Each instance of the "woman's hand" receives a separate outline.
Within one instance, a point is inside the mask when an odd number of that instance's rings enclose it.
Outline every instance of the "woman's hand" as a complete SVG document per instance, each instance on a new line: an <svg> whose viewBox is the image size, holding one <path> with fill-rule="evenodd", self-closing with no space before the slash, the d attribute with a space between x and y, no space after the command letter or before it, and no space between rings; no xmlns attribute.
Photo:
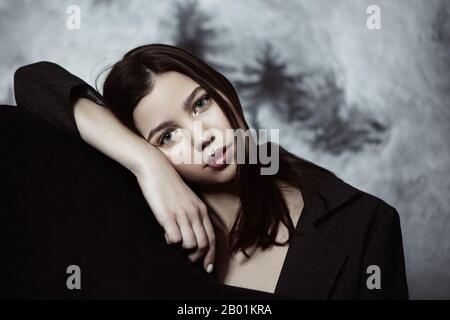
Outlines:
<svg viewBox="0 0 450 320"><path fill-rule="evenodd" d="M148 148L154 148L149 156L143 158L139 166L133 171L135 175L146 200L157 220L164 229L167 243L170 244L181 242L184 249L196 249L188 256L191 261L195 261L204 256L203 264L206 271L211 272L214 264L215 256L215 233L207 211L207 207L204 203L186 184L175 169L161 152L152 146Z"/></svg>

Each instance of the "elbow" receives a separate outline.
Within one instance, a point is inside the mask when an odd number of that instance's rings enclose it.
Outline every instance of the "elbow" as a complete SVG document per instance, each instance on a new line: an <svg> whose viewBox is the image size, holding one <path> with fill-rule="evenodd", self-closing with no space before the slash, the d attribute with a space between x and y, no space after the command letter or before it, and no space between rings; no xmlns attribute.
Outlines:
<svg viewBox="0 0 450 320"><path fill-rule="evenodd" d="M46 61L41 61L34 63L30 64L19 67L14 73L14 93L17 104L17 106L27 106L30 93L34 92L33 89L37 84L37 80L41 75L45 74L45 70L46 70L56 64Z"/></svg>

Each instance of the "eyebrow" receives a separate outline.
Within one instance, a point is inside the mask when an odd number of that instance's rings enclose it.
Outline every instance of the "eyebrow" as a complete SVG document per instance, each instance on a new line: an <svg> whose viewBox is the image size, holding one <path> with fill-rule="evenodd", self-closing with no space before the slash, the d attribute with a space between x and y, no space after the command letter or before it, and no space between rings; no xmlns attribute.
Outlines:
<svg viewBox="0 0 450 320"><path fill-rule="evenodd" d="M185 100L183 104L183 111L187 111L189 109L193 102L192 100L194 99L198 92L199 91L203 89L201 86L197 86L189 95ZM148 140L149 142L153 135L167 127L174 125L174 121L164 121L158 125L153 129L150 131L147 137L147 142Z"/></svg>

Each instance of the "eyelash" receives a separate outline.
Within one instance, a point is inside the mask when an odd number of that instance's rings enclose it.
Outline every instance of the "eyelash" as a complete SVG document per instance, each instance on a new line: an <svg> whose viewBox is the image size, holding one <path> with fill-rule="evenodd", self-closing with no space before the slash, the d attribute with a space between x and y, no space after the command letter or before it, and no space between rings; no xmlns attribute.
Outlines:
<svg viewBox="0 0 450 320"><path fill-rule="evenodd" d="M170 128L163 133L158 140L158 145L164 145L163 140L166 134L167 134L173 131L173 128ZM209 101L210 99L211 98L207 95L205 95L201 97L194 102L192 109L194 109L196 108L196 104L200 101L205 100ZM206 106L205 107L206 109Z"/></svg>

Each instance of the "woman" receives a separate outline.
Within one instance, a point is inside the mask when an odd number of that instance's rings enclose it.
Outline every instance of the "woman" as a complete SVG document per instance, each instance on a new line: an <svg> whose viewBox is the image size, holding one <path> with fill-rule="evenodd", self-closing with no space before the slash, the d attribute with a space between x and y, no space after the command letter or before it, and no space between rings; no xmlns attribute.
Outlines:
<svg viewBox="0 0 450 320"><path fill-rule="evenodd" d="M15 75L15 91L18 104L57 126L82 139L133 172L153 213L165 231L167 243L182 243L193 263L202 258L203 268L223 283L240 287L275 293L294 298L325 299L408 298L399 216L395 209L379 199L349 185L327 170L294 155L270 142L265 145L279 152L279 170L273 175L261 175L262 164L259 158L256 163L249 163L249 147L238 148L238 140L230 132L248 129L237 94L228 80L201 60L179 48L161 44L150 44L132 50L113 66L104 83L103 97L91 87L55 64L40 63L19 68ZM39 102L43 91L65 99L64 108L50 109ZM176 155L186 152L203 160L199 163L179 163ZM207 134L196 135L194 131L198 123L209 129ZM236 162L239 151L244 153L244 163Z"/></svg>

